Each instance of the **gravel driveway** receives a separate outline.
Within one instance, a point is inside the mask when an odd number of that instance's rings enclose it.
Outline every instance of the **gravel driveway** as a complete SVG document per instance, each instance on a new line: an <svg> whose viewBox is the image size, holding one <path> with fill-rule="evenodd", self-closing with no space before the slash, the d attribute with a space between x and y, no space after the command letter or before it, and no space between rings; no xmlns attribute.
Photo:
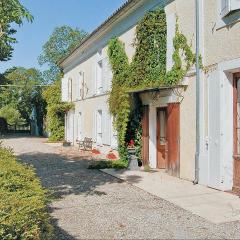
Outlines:
<svg viewBox="0 0 240 240"><path fill-rule="evenodd" d="M50 146L45 143L46 139L26 137L10 137L4 140L4 144L12 146L22 161L33 165L36 169L37 173L45 187L53 189L59 198L51 206L51 213L54 219L57 230L56 235L56 239L195 239L234 239L232 238L240 239L240 222L235 222L226 224L216 225L208 222L203 219L188 212L168 202L147 193L122 181L116 179L97 170L87 170L88 163L87 156L83 157L79 157L79 152L69 149L65 149L61 147Z"/></svg>

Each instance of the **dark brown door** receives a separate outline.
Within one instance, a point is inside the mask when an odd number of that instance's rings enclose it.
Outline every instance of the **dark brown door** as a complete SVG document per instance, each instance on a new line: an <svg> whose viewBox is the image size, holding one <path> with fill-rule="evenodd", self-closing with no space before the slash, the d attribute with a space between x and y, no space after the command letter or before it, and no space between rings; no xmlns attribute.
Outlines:
<svg viewBox="0 0 240 240"><path fill-rule="evenodd" d="M157 111L157 153L157 168L161 169L165 169L167 166L167 124L167 108L158 108Z"/></svg>
<svg viewBox="0 0 240 240"><path fill-rule="evenodd" d="M180 104L178 103L170 103L169 105L168 103L167 114L167 130L168 150L168 154L167 169L169 174L178 177L180 176Z"/></svg>
<svg viewBox="0 0 240 240"><path fill-rule="evenodd" d="M143 106L143 111L142 128L142 158L143 164L144 166L149 164L149 107L150 106L147 105Z"/></svg>
<svg viewBox="0 0 240 240"><path fill-rule="evenodd" d="M234 122L233 123L233 127L234 127L233 131L234 141L234 145L233 149L234 149L233 155L234 159L233 180L233 190L236 192L240 193L240 73L236 74L234 74L233 89L233 115Z"/></svg>

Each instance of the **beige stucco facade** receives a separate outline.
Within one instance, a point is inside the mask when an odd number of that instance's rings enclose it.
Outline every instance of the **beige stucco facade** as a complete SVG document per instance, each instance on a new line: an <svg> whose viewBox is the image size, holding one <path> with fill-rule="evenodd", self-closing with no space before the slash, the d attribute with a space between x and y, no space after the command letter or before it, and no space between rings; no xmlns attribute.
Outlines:
<svg viewBox="0 0 240 240"><path fill-rule="evenodd" d="M74 60L68 62L67 65L77 65L70 70L71 71L65 70L65 78L67 79L72 78L72 97L75 107L75 115L74 132L73 136L74 142L78 139L77 115L81 112L83 116L82 124L83 128L83 133L82 137L91 137L96 141L93 128L94 122L94 110L102 109L107 111L108 107L107 102L109 89L99 95L95 95L94 85L96 80L95 77L94 67L99 57L99 51L101 51L101 58L103 59L107 58L107 44L78 64L74 64ZM150 103L153 113L150 117L150 130L153 134L150 138L150 142L153 138L151 154L151 166L156 169L156 147L154 142L156 135L156 109L160 106L166 105L170 102L181 102L180 127L180 133L181 137L180 142L180 177L185 179L194 180L195 129L195 115L194 111L195 107L194 103L195 91L195 82L194 77L190 77L187 81L189 86L180 89L182 96L180 97L171 92L168 98L160 98L158 103L152 104L150 99L149 105ZM175 1L165 7L167 17L173 15L179 17L179 27L182 32L186 33L189 43L194 42L193 35L194 25L192 19L194 16L194 6L191 0ZM130 63L135 52L133 45L135 36L136 24L135 24L118 36L124 44ZM80 100L77 99L78 75L80 71L84 71L86 87L84 99ZM176 17L173 17L174 22L170 22L168 31L175 32ZM192 10L188 16L183 17L183 14L187 7ZM168 58L172 59L173 48L168 53ZM104 143L101 145L111 145L111 140ZM112 126L111 128L110 139L113 134ZM188 139L192 139L189 147ZM173 36L167 40L172 41ZM193 114L189 115L190 110ZM99 144L98 147L102 147Z"/></svg>
<svg viewBox="0 0 240 240"><path fill-rule="evenodd" d="M200 161L199 165L200 177L200 183L223 190L230 189L232 177L228 170L232 168L232 162L230 162L231 142L227 142L226 151L221 150L224 142L227 138L233 136L226 133L227 127L221 119L225 113L229 113L231 106L231 100L225 101L226 109L220 114L211 110L220 109L220 106L213 108L227 99L232 99L231 91L232 77L230 73L240 69L240 47L239 43L240 35L240 23L237 15L234 11L234 18L228 17L222 18L220 14L220 0L199 0L200 32L200 51L204 68L201 72L200 95ZM112 119L108 111L108 93L111 87L111 71L107 57L107 42L111 37L118 36L123 43L130 62L135 52L133 45L135 35L136 25L145 12L158 6L162 6L165 1L159 0L141 0L137 1L133 0L127 8L115 14L105 23L85 42L66 59L62 64L65 74L64 79L72 78L72 97L75 107L74 115L73 142L79 138L78 116L80 112L82 117L81 123L82 127L81 137L89 137L93 138L98 147L108 147L116 148L116 133L112 126ZM156 168L156 109L172 102L180 102L180 177L191 181L195 180L196 128L196 82L195 69L193 68L183 80L183 86L176 91L164 92L160 92L158 101L153 102L148 94L142 95L143 103L150 106L149 147L150 166ZM173 40L177 20L180 30L186 37L194 52L196 47L196 11L195 0L169 0L164 8L167 16L167 69L170 70L172 66ZM103 65L102 91L98 94L96 90L96 65L100 60ZM79 88L79 72L84 72L84 94L80 100L78 94ZM97 133L96 119L100 111L103 116L101 134ZM220 160L216 160L222 154L229 157ZM101 135L102 139L99 144L97 138ZM223 175L226 168L229 176ZM229 118L228 123L230 124L233 118ZM220 89L226 85L224 92ZM214 125L215 120L220 123ZM161 98L161 94L166 95ZM222 135L226 137L224 141ZM211 179L215 179L213 184Z"/></svg>

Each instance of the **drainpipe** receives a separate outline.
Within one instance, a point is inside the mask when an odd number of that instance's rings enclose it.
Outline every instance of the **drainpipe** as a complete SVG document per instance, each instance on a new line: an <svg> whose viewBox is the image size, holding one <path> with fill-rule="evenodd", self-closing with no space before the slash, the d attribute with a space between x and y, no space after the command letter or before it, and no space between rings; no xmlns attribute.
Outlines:
<svg viewBox="0 0 240 240"><path fill-rule="evenodd" d="M200 26L199 15L199 0L195 0L196 4L195 9L196 7L196 144L195 163L195 179L193 182L194 184L198 184L199 178L199 164L200 146L200 65L199 61L200 51L200 35L199 33L200 29L199 24Z"/></svg>

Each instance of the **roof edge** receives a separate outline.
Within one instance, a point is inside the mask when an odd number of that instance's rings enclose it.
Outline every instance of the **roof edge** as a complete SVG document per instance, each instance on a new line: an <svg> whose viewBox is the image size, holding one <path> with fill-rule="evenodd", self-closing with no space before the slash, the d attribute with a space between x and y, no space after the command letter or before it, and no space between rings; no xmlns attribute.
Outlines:
<svg viewBox="0 0 240 240"><path fill-rule="evenodd" d="M61 67L63 63L77 51L81 46L87 42L92 38L100 31L105 27L106 27L109 22L114 20L117 16L125 11L129 6L133 5L133 6L140 2L139 0L128 0L120 7L109 17L99 26L94 30L84 39L72 50L71 51L68 55L62 58L58 63L59 66Z"/></svg>

